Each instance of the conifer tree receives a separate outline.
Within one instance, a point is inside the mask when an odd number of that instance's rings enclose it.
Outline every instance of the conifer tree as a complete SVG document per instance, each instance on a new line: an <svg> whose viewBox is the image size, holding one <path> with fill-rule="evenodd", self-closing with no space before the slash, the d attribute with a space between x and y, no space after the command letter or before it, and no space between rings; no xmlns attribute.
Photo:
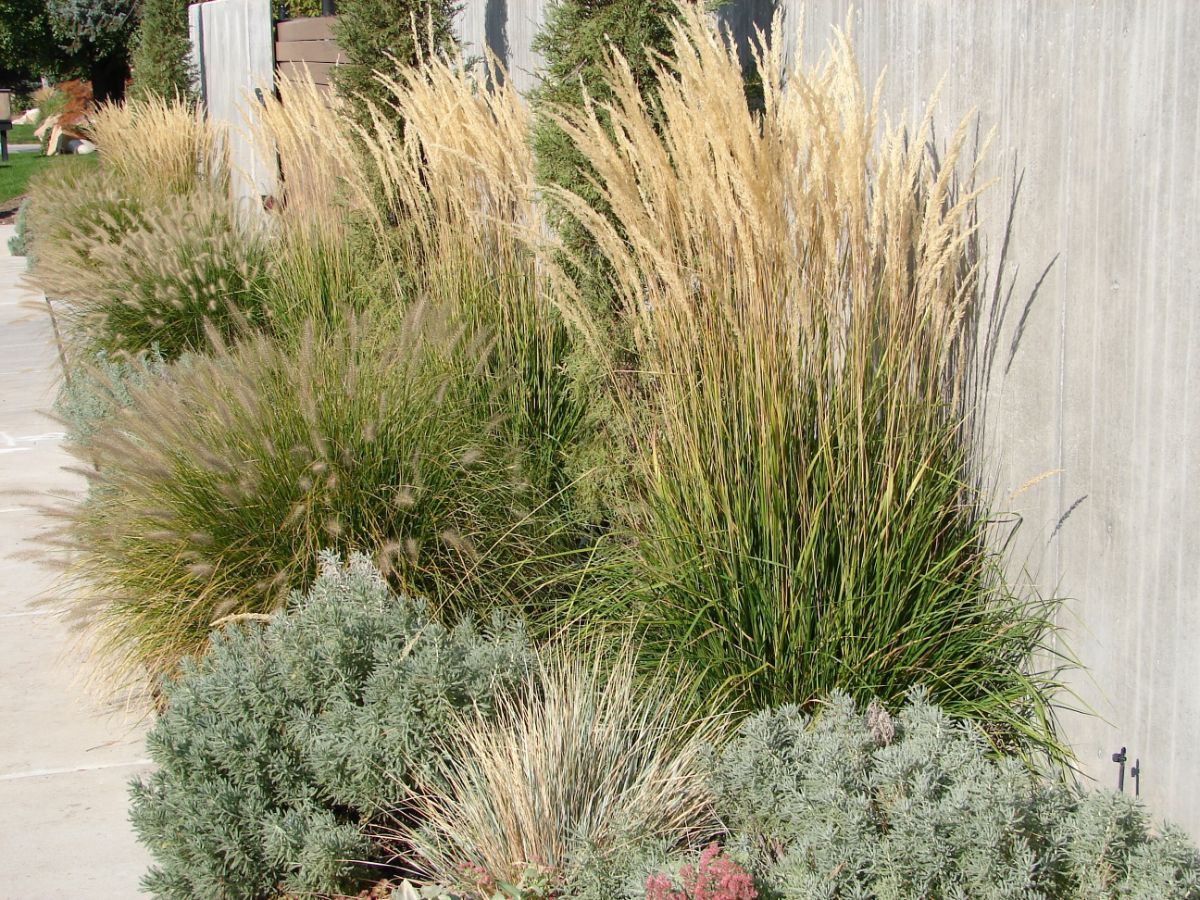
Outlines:
<svg viewBox="0 0 1200 900"><path fill-rule="evenodd" d="M453 31L453 19L461 4L456 0L339 0L335 37L347 61L334 69L335 84L339 92L349 100L355 120L366 129L373 127L368 104L374 105L379 112L395 119L399 128L399 118L392 110L387 89L375 79L375 71L389 72L393 67L392 57L401 65L416 65L426 54L450 50L457 43Z"/></svg>
<svg viewBox="0 0 1200 900"><path fill-rule="evenodd" d="M192 89L192 74L188 59L190 49L186 0L142 0L139 21L132 43L131 61L132 73L131 96L142 98L157 95L169 99L188 96Z"/></svg>

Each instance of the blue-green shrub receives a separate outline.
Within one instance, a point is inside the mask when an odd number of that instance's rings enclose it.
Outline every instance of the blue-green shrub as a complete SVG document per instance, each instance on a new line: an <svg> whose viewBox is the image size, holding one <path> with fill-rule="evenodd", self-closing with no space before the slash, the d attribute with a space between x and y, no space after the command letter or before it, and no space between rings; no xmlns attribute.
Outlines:
<svg viewBox="0 0 1200 900"><path fill-rule="evenodd" d="M166 710L148 735L149 752L159 770L133 785L131 817L138 835L157 861L143 885L156 896L174 898L256 898L285 891L329 893L348 889L373 873L371 863L385 863L389 855L373 842L371 828L403 805L410 792L431 785L445 751L440 741L452 716L469 710L490 716L496 692L522 678L530 657L524 631L517 622L496 620L480 630L467 621L450 630L430 620L422 603L393 595L368 559L354 554L346 565L326 553L317 580L306 595L293 594L289 610L263 624L253 619L215 634L207 655L186 663L178 680L164 684Z"/></svg>
<svg viewBox="0 0 1200 900"><path fill-rule="evenodd" d="M1061 782L1041 779L1015 758L996 756L975 725L949 717L917 691L895 720L877 702L860 711L846 695L835 695L812 720L793 706L760 713L745 721L734 739L712 754L710 780L714 808L725 829L717 838L732 857L754 874L760 898L795 900L970 898L1155 898L1185 900L1200 898L1200 854L1181 831L1170 826L1156 829L1138 800L1109 791L1082 792ZM655 871L670 873L695 858L670 857L659 847L630 848L622 859L599 862L581 857L565 896L578 900L643 897L647 876Z"/></svg>
<svg viewBox="0 0 1200 900"><path fill-rule="evenodd" d="M877 703L861 711L846 696L835 696L813 722L792 707L754 716L717 758L713 779L714 799L733 837L730 843L750 861L770 895L793 898L1044 897L1067 898L1130 897L1200 897L1200 857L1181 832L1169 827L1156 834L1144 809L1128 797L1103 791L1082 794L1060 782L1039 779L1014 757L996 758L975 726L951 719L918 691L894 721Z"/></svg>
<svg viewBox="0 0 1200 900"><path fill-rule="evenodd" d="M85 444L119 410L130 406L133 402L131 391L145 386L154 379L162 377L167 370L167 364L156 345L130 359L115 358L104 351L99 351L88 365L75 367L69 379L64 380L55 402L55 412L67 427L68 440L77 445Z"/></svg>

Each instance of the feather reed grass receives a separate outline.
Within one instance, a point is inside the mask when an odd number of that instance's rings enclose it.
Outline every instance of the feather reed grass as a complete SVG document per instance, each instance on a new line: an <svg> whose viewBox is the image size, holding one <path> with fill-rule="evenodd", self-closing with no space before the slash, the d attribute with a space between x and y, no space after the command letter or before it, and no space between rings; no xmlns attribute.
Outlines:
<svg viewBox="0 0 1200 900"><path fill-rule="evenodd" d="M564 366L571 349L570 335L551 299L528 237L544 233L542 214L536 195L530 137L532 114L493 59L484 72L473 71L458 57L429 57L417 68L380 76L394 110L387 114L373 109L373 129L356 128L370 170L355 183L360 208L374 207L378 245L389 248L396 289L406 296L426 298L467 329L492 336L490 364L496 372L514 373L509 396L510 422L531 458L530 472L555 495L566 496L579 480L571 461L583 421L584 400L575 393ZM405 122L402 135L395 131L393 111Z"/></svg>
<svg viewBox="0 0 1200 900"><path fill-rule="evenodd" d="M277 239L263 298L270 329L282 340L294 340L306 321L327 323L329 327L338 328L337 315L345 311L361 312L378 301L399 306L386 255L379 253L375 232L370 228L370 204L361 188L364 159L337 99L322 93L307 79L279 79L276 92L266 91L249 128L263 157L278 159L281 185L269 205L270 228Z"/></svg>
<svg viewBox="0 0 1200 900"><path fill-rule="evenodd" d="M604 217L585 198L557 189L553 197L583 223L614 273L617 313L633 336L637 373L628 377L609 354L610 381L637 440L635 510L627 524L645 592L605 599L588 612L598 622L624 621L642 627L652 664L676 658L698 671L697 693L748 708L814 701L834 689L897 703L914 683L925 683L950 714L983 721L998 744L1032 746L1060 757L1064 751L1054 734L1052 701L1060 658L1048 653L1053 603L1015 593L988 541L989 514L976 486L970 431L973 310L979 301L978 261L972 257L975 191L961 189L957 170L972 184L976 165L966 151L969 122L956 129L939 160L932 150L933 105L914 131L880 122L878 84L871 94L862 82L848 37L838 32L823 63L786 70L778 46L760 36L756 67L763 87L762 112L748 111L738 56L700 11L688 8L674 26L673 61L660 63L657 110L646 107L628 65L617 55L607 67L615 99L603 108L560 109L556 119L595 171ZM608 328L560 269L556 281L567 315L602 358Z"/></svg>
<svg viewBox="0 0 1200 900"><path fill-rule="evenodd" d="M500 699L495 722L464 718L452 739L454 760L445 768L444 789L416 800L415 811L421 824L402 833L411 861L432 881L462 890L468 896L493 896L482 887L518 883L529 869L554 878L562 875L572 856L581 849L600 857L649 841L674 847L687 846L716 831L703 774L704 747L716 734L715 720L692 721L683 710L671 679L641 680L633 655L625 653L612 660L596 653L582 655L544 649L533 675L512 695Z"/></svg>
<svg viewBox="0 0 1200 900"><path fill-rule="evenodd" d="M199 188L225 189L228 184L228 168L221 129L208 120L202 107L183 100L149 96L118 103L103 103L88 116L86 134L96 144L103 168L125 186L142 194L159 197L188 193Z"/></svg>

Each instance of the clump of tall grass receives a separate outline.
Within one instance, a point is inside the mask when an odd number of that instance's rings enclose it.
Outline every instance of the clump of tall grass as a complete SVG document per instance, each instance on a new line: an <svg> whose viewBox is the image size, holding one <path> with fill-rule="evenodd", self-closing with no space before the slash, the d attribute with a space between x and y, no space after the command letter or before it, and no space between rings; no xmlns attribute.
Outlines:
<svg viewBox="0 0 1200 900"><path fill-rule="evenodd" d="M132 194L101 171L86 172L64 167L42 170L30 182L27 213L28 254L32 278L48 296L53 297L70 288L75 272L90 266L90 250L101 243L116 243L138 220L146 204L140 196Z"/></svg>
<svg viewBox="0 0 1200 900"><path fill-rule="evenodd" d="M264 101L255 116L253 134L263 156L279 160L281 185L270 205L271 226L276 239L269 274L264 285L263 305L272 331L285 341L299 332L299 324L309 319L331 322L341 310L362 310L380 298L394 303L396 293L384 258L368 225L370 218L362 208L362 156L336 100L322 94L310 79L279 79L277 95L264 91Z"/></svg>
<svg viewBox="0 0 1200 900"><path fill-rule="evenodd" d="M532 871L553 882L560 878L578 852L599 859L644 843L680 847L701 840L715 830L702 764L705 742L716 736L714 721L689 721L671 680L639 680L633 656L625 653L613 661L596 654L573 655L557 650L544 650L535 670L520 689L498 699L495 719L463 718L451 742L454 762L446 766L443 789L415 801L418 824L402 835L411 850L409 860L431 880L473 895L485 886L520 883Z"/></svg>
<svg viewBox="0 0 1200 900"><path fill-rule="evenodd" d="M213 623L273 612L290 591L312 578L320 548L363 552L377 559L395 587L409 595L425 597L445 616L531 601L554 566L544 549L556 529L522 472L519 455L502 432L504 409L493 380L473 368L487 348L457 338L433 317L414 310L402 325L346 313L338 330L309 326L294 345L254 333L230 348L210 329L214 350L133 392L132 404L93 436L81 457L98 465L88 501L69 513L63 533L76 552L70 572L83 588L79 611L112 670L170 673L185 654L203 649Z"/></svg>
<svg viewBox="0 0 1200 900"><path fill-rule="evenodd" d="M227 186L228 168L221 130L209 120L202 107L184 100L150 95L117 103L104 103L89 114L86 129L89 138L96 144L103 168L128 189L150 196L161 197L206 188L221 190Z"/></svg>
<svg viewBox="0 0 1200 900"><path fill-rule="evenodd" d="M639 442L635 511L628 525L647 594L606 600L592 615L640 623L652 658L684 660L700 673L695 690L759 709L785 702L809 703L834 689L897 703L914 683L926 684L949 713L990 722L997 741L1027 740L1055 752L1051 699L1057 678L1034 661L1051 631L1052 604L1016 595L988 541L989 513L975 485L970 432L972 317L980 292L971 246L975 194L958 189L955 168L970 167L964 121L938 159L932 150L932 107L913 134L903 124L879 129L878 97L863 86L848 39L839 35L822 65L785 71L779 47L764 40L756 62L764 93L762 113L748 110L738 56L700 12L691 8L674 27L674 62L661 64L658 112L646 108L628 66L617 56L607 68L615 99L602 110L561 108L558 122L597 173L596 186L612 220L595 212L586 199L558 190L555 195L588 229L615 274L621 313L635 337L639 372L626 378L612 361L611 380ZM565 306L603 354L602 325L560 276Z"/></svg>
<svg viewBox="0 0 1200 900"><path fill-rule="evenodd" d="M184 352L205 349L209 324L227 336L244 323L257 321L258 290L267 257L267 242L259 230L235 217L228 201L207 191L166 197L154 202L122 201L120 194L102 186L85 187L95 212L73 223L57 225L46 241L38 237L32 278L46 294L59 300L69 344L89 354L97 350L135 355L156 345L169 361Z"/></svg>
<svg viewBox="0 0 1200 900"><path fill-rule="evenodd" d="M546 283L527 239L544 229L536 191L530 140L531 118L526 104L491 59L491 75L471 70L458 58L430 57L419 67L379 76L394 110L406 124L401 135L394 130L392 112L374 111L373 127L357 129L370 169L356 182L360 208L374 208L379 245L390 248L394 284L403 295L431 298L466 328L493 335L490 364L495 371L515 374L508 397L511 421L532 459L540 481L559 494L576 481L569 460L581 426L584 400L575 394L564 366L570 347L569 333L546 291Z"/></svg>

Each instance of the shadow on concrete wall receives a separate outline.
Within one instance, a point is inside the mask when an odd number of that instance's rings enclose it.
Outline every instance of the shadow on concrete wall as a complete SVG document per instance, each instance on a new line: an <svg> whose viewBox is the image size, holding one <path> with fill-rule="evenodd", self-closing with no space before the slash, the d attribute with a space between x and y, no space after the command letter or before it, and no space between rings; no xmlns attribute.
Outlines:
<svg viewBox="0 0 1200 900"><path fill-rule="evenodd" d="M503 82L504 72L510 64L510 50L508 36L508 0L486 0L484 19L484 38L486 46L501 64L503 70L495 74L497 80Z"/></svg>

